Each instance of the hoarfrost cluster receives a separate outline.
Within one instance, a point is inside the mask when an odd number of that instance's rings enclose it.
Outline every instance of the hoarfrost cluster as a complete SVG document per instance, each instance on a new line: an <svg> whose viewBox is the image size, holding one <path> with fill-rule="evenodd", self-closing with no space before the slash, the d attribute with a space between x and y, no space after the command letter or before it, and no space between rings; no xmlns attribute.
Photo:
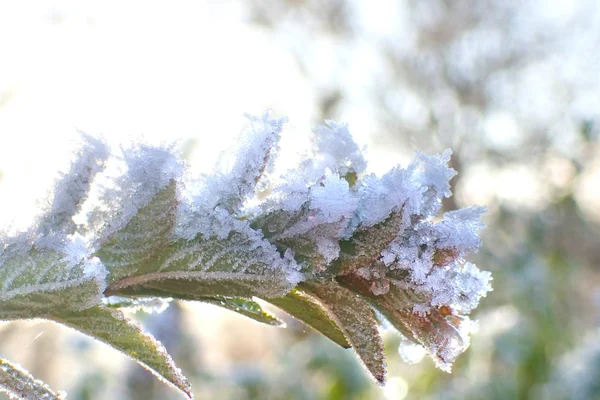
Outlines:
<svg viewBox="0 0 600 400"><path fill-rule="evenodd" d="M139 144L113 152L100 140L82 134L82 145L69 170L58 180L41 216L29 231L15 234L6 229L0 236L0 308L0 319L24 318L27 311L19 310L19 303L40 311L32 316L52 315L52 307L64 308L65 292L58 300L51 295L69 287L93 284L66 294L73 310L82 310L96 305L113 306L125 298L134 298L123 306L147 307L147 297L208 299L212 296L277 299L298 288L319 299L319 284L360 295L410 340L423 346L441 369L449 370L454 358L468 347L469 313L490 289L491 274L464 260L482 245L477 232L483 227L480 218L485 208L472 207L440 214L443 198L451 195L449 180L456 174L447 165L452 151L430 156L420 152L406 168L398 166L382 176L367 173L367 163L345 124L329 121L313 130L311 154L296 168L279 175L273 168L285 119L274 119L267 113L260 117L249 117L232 162L221 161L209 175L193 176L173 144L160 147ZM353 336L343 325L349 322L339 315L332 318L347 336ZM40 298L22 298L34 292L46 293Z"/></svg>

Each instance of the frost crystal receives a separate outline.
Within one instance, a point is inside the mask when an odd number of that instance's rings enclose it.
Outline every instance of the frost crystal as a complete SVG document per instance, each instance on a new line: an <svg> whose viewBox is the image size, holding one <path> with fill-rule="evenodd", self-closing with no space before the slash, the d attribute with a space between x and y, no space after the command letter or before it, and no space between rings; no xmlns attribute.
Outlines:
<svg viewBox="0 0 600 400"><path fill-rule="evenodd" d="M334 174L329 170L327 170L324 179L320 185L313 188L310 193L311 199L311 208L318 210L318 214L321 216L324 223L330 223L339 221L344 218L351 218L355 211L357 202L355 198L349 190L349 186L347 181L339 176Z"/></svg>
<svg viewBox="0 0 600 400"><path fill-rule="evenodd" d="M354 141L349 131L347 124L341 124L327 119L326 126L317 126L314 130L313 142L316 152L320 154L326 161L329 168L336 170L343 176L351 172L358 174L363 173L366 168L366 162L360 150Z"/></svg>

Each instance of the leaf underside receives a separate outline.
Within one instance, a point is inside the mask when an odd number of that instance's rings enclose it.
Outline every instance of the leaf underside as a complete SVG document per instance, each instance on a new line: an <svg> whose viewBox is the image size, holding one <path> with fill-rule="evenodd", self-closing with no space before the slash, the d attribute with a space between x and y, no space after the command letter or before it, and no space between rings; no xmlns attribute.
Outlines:
<svg viewBox="0 0 600 400"><path fill-rule="evenodd" d="M218 296L213 297L195 298L185 299L187 298L180 298L183 300L197 300L209 304L215 305L222 308L233 311L241 315L262 323L273 326L285 326L285 323L263 309L260 304L250 299L230 297Z"/></svg>
<svg viewBox="0 0 600 400"><path fill-rule="evenodd" d="M0 359L0 391L8 393L11 399L28 400L60 400L64 399L64 394L55 392L46 384L41 381L36 379L28 372L19 366L11 363L3 359Z"/></svg>
<svg viewBox="0 0 600 400"><path fill-rule="evenodd" d="M107 344L119 350L146 368L161 380L168 383L188 396L188 398L192 398L190 386L188 382L177 367L160 342L155 339L150 335L142 331L139 325L126 318L121 311L99 306L82 311L58 314L50 319L75 329Z"/></svg>
<svg viewBox="0 0 600 400"><path fill-rule="evenodd" d="M276 306L317 331L325 336L343 348L351 348L351 346L340 328L317 301L316 299L298 290L294 290L284 297L268 299L268 302Z"/></svg>
<svg viewBox="0 0 600 400"><path fill-rule="evenodd" d="M271 293L285 293L289 288L289 283L283 275L264 276L240 273L220 273L188 272L190 273L158 274L149 276L138 284L133 280L131 284L124 287L113 286L106 293L111 295L139 297L143 296L180 298L190 300L201 300L205 297L219 296L251 298L255 296L268 298Z"/></svg>
<svg viewBox="0 0 600 400"><path fill-rule="evenodd" d="M385 357L382 339L378 327L378 322L372 308L361 298L354 293L333 281L304 283L298 286L318 299L330 316L342 330L349 343L365 366L378 383L384 384L386 371Z"/></svg>

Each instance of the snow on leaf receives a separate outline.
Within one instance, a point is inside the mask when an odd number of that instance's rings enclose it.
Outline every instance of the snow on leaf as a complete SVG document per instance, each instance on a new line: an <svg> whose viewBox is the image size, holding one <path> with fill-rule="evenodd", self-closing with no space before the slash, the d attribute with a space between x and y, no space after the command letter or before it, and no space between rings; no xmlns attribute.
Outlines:
<svg viewBox="0 0 600 400"><path fill-rule="evenodd" d="M278 149L278 145L283 125L287 122L287 118L275 119L270 118L270 112L266 112L261 118L245 114L250 125L242 137L237 152L235 162L228 174L229 179L221 183L221 190L229 191L229 193L223 193L224 205L230 211L236 211L241 207L242 203L249 195L253 194L257 183L266 170L271 169L274 156Z"/></svg>
<svg viewBox="0 0 600 400"><path fill-rule="evenodd" d="M333 281L303 283L300 287L316 298L320 302L331 318L342 331L355 352L377 382L384 385L386 372L385 357L382 340L378 328L378 323L373 310L365 301L354 293Z"/></svg>
<svg viewBox="0 0 600 400"><path fill-rule="evenodd" d="M81 311L57 314L48 318L75 329L93 338L101 341L122 352L150 371L161 380L169 384L182 392L189 398L193 397L188 381L174 363L162 344L141 329L139 325L126 318L120 311L100 306Z"/></svg>
<svg viewBox="0 0 600 400"><path fill-rule="evenodd" d="M492 290L490 282L491 278L491 273L487 271L480 271L473 263L466 263L461 267L456 269L440 268L435 269L427 278L426 284L431 288L432 297L431 300L431 305L435 306L452 305L454 308L462 313L468 313L477 306L481 297L485 297L487 293Z"/></svg>
<svg viewBox="0 0 600 400"><path fill-rule="evenodd" d="M98 259L91 256L89 250L77 251L77 256L73 251L74 243L80 238L55 234L33 240L24 234L7 240L4 244L0 244L0 319L34 318L43 316L58 310L79 310L91 307L99 302L106 285L105 280L107 273L106 269Z"/></svg>
<svg viewBox="0 0 600 400"><path fill-rule="evenodd" d="M340 328L324 309L322 305L313 297L299 290L293 290L284 297L268 299L269 303L273 304L317 331L331 340L343 348L350 348L351 346Z"/></svg>
<svg viewBox="0 0 600 400"><path fill-rule="evenodd" d="M31 374L18 365L11 363L4 359L0 359L0 390L8 394L10 399L27 400L63 400L66 395L62 392L55 392L49 386L43 382L34 378Z"/></svg>

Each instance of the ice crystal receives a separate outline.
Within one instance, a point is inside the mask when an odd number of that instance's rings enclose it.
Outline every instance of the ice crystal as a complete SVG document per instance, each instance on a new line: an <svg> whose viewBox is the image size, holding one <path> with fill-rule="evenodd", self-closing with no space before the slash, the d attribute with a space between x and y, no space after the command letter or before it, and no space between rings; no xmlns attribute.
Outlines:
<svg viewBox="0 0 600 400"><path fill-rule="evenodd" d="M335 122L327 119L325 126L321 125L316 127L314 131L313 141L316 152L321 154L329 168L339 171L342 176L350 172L358 174L362 173L366 168L366 162L359 148L354 141L348 129L348 125Z"/></svg>
<svg viewBox="0 0 600 400"><path fill-rule="evenodd" d="M328 169L320 186L312 187L311 194L311 207L318 211L318 215L322 217L322 223L331 223L339 221L345 218L351 218L355 211L357 202L355 198L349 190L349 186L347 181L339 176L334 174Z"/></svg>

